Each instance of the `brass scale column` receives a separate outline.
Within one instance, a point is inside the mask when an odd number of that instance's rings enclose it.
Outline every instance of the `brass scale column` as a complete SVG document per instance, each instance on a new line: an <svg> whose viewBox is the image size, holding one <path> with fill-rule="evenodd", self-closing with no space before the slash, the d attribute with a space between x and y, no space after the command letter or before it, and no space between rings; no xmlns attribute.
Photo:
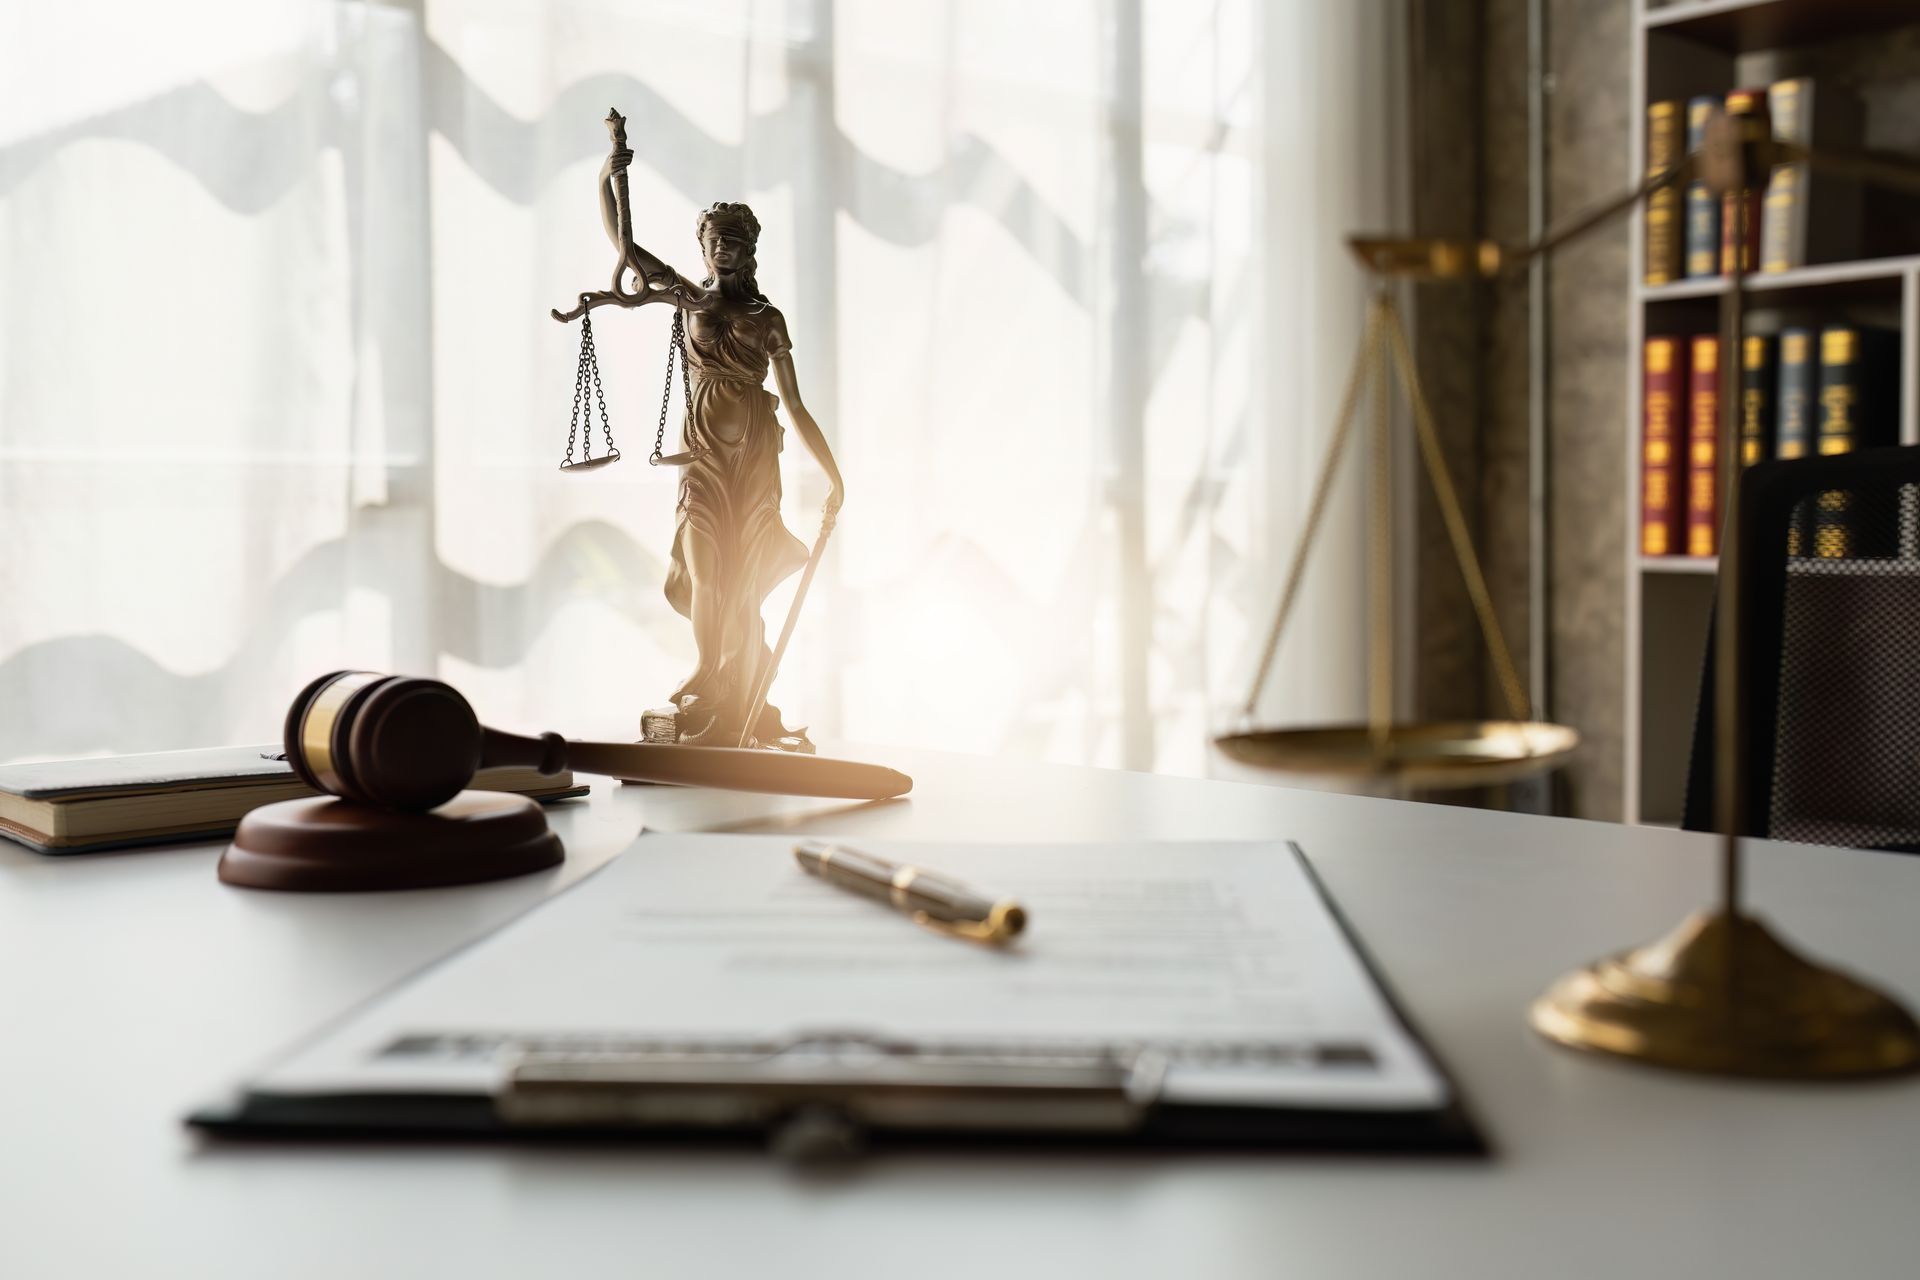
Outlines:
<svg viewBox="0 0 1920 1280"><path fill-rule="evenodd" d="M1920 188L1920 166L1891 156L1807 148L1770 139L1760 121L1722 115L1710 125L1704 147L1632 192L1515 251L1490 242L1360 238L1348 242L1376 283L1361 344L1243 713L1252 726L1365 386L1373 397L1369 540L1369 712L1365 725L1241 729L1215 739L1225 755L1246 764L1288 773L1372 778L1422 788L1506 782L1563 761L1580 740L1572 728L1534 720L1497 621L1413 364L1392 289L1394 280L1433 282L1505 276L1636 207L1657 190L1699 180L1718 196L1762 187L1775 164L1796 163L1872 182ZM1730 219L1733 266L1720 292L1720 419L1717 461L1723 506L1713 678L1716 682L1715 824L1721 833L1720 906L1694 915L1661 941L1597 961L1560 978L1532 1006L1531 1024L1559 1044L1681 1070L1779 1078L1842 1078L1920 1069L1920 1027L1903 1008L1874 988L1796 953L1741 907L1741 836L1746 834L1745 735L1740 664L1741 569L1737 528L1740 341L1744 315L1744 219ZM1510 719L1403 725L1392 720L1388 362L1407 400L1420 453L1499 680Z"/></svg>

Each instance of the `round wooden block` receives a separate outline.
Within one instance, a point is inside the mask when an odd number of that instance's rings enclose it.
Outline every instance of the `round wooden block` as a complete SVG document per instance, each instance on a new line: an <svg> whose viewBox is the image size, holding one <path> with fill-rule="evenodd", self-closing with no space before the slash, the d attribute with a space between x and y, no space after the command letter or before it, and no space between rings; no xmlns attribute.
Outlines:
<svg viewBox="0 0 1920 1280"><path fill-rule="evenodd" d="M560 864L565 853L539 805L524 796L467 790L425 814L390 811L326 796L287 801L256 808L243 818L218 866L222 882L249 887L312 892L387 890L451 885L507 878Z"/></svg>

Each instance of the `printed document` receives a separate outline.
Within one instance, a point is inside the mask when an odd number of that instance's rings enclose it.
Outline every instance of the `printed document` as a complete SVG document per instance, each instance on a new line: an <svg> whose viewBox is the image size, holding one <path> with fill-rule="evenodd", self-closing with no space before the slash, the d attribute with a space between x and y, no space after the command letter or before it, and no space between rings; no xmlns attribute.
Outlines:
<svg viewBox="0 0 1920 1280"><path fill-rule="evenodd" d="M759 1043L861 1035L883 1043L1154 1048L1167 1062L1161 1097L1174 1102L1380 1109L1430 1109L1448 1102L1445 1080L1392 1011L1292 847L1284 843L1117 843L989 846L850 839L853 848L957 878L990 896L1016 897L1029 911L1029 927L1013 946L992 949L919 928L906 915L805 873L794 861L794 837L648 834L597 873L356 1011L253 1081L253 1092L280 1095L387 1093L482 1094L498 1090L521 1054L663 1043Z"/></svg>

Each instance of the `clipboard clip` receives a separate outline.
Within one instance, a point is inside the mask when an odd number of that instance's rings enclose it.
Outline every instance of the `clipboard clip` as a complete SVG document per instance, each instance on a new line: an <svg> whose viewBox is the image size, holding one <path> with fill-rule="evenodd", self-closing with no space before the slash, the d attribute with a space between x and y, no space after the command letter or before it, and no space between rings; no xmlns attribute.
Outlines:
<svg viewBox="0 0 1920 1280"><path fill-rule="evenodd" d="M616 1049L529 1052L512 1063L494 1105L502 1120L513 1126L549 1129L761 1129L771 1133L774 1151L800 1164L850 1157L862 1149L869 1131L1124 1132L1139 1128L1160 1094L1168 1060L1160 1049L1036 1044L913 1044L852 1032L824 1032L771 1041L637 1043Z"/></svg>

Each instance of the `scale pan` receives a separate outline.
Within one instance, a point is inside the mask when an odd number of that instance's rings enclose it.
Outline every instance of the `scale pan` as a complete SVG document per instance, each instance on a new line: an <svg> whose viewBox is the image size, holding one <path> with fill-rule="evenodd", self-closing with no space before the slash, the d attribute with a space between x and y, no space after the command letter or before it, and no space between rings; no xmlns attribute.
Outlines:
<svg viewBox="0 0 1920 1280"><path fill-rule="evenodd" d="M1562 762L1579 743L1578 731L1551 723L1505 720L1395 724L1380 744L1365 723L1278 729L1255 729L1216 736L1215 745L1229 758L1252 767L1298 775L1391 780L1404 786L1435 789L1496 784L1530 776Z"/></svg>
<svg viewBox="0 0 1920 1280"><path fill-rule="evenodd" d="M609 454L581 461L561 464L559 468L562 472L585 472L595 470L620 460L621 455L617 449Z"/></svg>

